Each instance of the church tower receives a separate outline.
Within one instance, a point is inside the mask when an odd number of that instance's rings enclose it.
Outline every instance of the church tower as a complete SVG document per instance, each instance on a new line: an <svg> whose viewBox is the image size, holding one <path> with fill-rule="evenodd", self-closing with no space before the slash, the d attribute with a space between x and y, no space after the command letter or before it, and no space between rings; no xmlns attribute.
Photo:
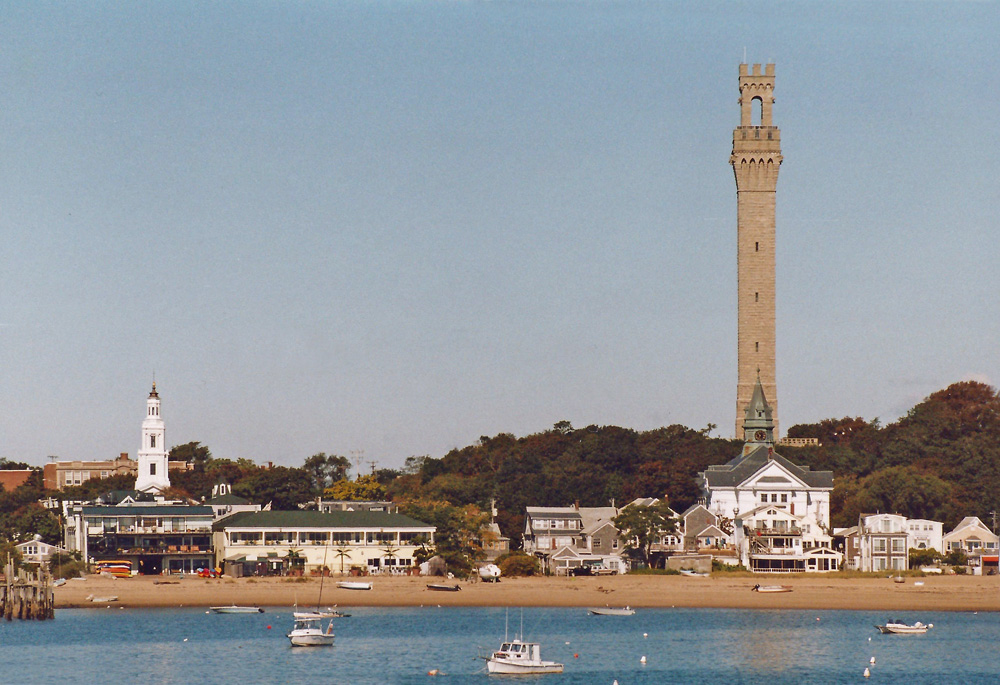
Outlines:
<svg viewBox="0 0 1000 685"><path fill-rule="evenodd" d="M738 370L736 436L741 436L745 414L753 393L756 379L760 381L767 397L771 398L775 435L778 426L775 360L775 203L778 172L782 159L780 152L780 134L772 119L774 79L774 64L755 65L740 64L739 72L741 120L733 135L733 148L730 162L733 167L737 188L738 334Z"/></svg>
<svg viewBox="0 0 1000 685"><path fill-rule="evenodd" d="M138 455L138 474L135 489L141 491L162 491L170 486L168 472L168 455L166 450L164 423L160 414L160 400L154 380L147 402L147 413L142 425L142 442Z"/></svg>

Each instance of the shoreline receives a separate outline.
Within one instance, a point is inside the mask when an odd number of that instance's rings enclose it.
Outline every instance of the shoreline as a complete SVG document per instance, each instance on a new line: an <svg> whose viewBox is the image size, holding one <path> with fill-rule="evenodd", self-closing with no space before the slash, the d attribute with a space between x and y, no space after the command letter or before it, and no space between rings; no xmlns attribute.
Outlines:
<svg viewBox="0 0 1000 685"><path fill-rule="evenodd" d="M322 606L420 607L425 606L493 607L576 607L630 606L636 608L697 608L910 611L1000 611L1000 577L964 576L907 577L901 585L887 578L836 578L817 574L789 576L776 575L734 576L723 574L708 578L688 578L683 576L639 575L564 578L548 577L505 578L499 583L469 582L428 577L367 577L375 584L371 591L345 590L335 586L341 577L326 578L323 583ZM315 606L320 599L320 578L216 578L139 576L123 579L90 575L83 580L70 580L55 589L55 609L120 607L127 608L207 607L234 604L267 607ZM749 590L757 583L791 585L791 593L760 594ZM459 583L461 592L428 591L427 583ZM117 601L94 603L88 597L118 597Z"/></svg>

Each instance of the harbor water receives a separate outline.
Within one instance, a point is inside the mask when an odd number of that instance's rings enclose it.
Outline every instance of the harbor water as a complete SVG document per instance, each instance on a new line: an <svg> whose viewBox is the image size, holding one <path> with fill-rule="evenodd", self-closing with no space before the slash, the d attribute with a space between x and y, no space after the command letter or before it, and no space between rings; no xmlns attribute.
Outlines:
<svg viewBox="0 0 1000 685"><path fill-rule="evenodd" d="M286 636L292 622L290 608L268 608L264 614L225 615L206 613L206 609L58 609L54 622L17 621L0 625L0 683L89 683L102 682L165 684L234 683L507 683L511 677L486 675L482 656L498 646L506 634L542 643L542 658L565 663L565 673L512 679L549 684L626 685L661 683L907 683L995 683L1000 681L1000 615L994 613L902 612L892 615L852 611L767 611L696 609L638 609L634 616L591 616L582 608L354 608L340 607L352 617L334 620L336 639L332 647L292 648ZM880 635L874 626L891 618L935 624L925 636Z"/></svg>

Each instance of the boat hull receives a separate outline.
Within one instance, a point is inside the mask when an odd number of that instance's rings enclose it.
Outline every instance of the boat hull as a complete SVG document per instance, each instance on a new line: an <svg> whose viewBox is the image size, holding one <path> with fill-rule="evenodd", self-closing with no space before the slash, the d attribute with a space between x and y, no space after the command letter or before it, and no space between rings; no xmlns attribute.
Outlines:
<svg viewBox="0 0 1000 685"><path fill-rule="evenodd" d="M222 614L247 614L264 613L262 608L254 606L218 606L210 608L212 612Z"/></svg>
<svg viewBox="0 0 1000 685"><path fill-rule="evenodd" d="M499 659L492 659L487 661L487 669L490 674L523 675L553 673L562 673L564 669L563 664L554 662L543 662L535 664L513 663Z"/></svg>
<svg viewBox="0 0 1000 685"><path fill-rule="evenodd" d="M588 609L588 612L593 615L620 616L630 616L635 614L635 610L628 607L622 608L592 608Z"/></svg>
<svg viewBox="0 0 1000 685"><path fill-rule="evenodd" d="M325 646L331 646L334 641L334 635L319 634L289 634L289 638L292 646L310 647Z"/></svg>
<svg viewBox="0 0 1000 685"><path fill-rule="evenodd" d="M372 590L372 582L363 582L343 581L337 583L337 587L341 589L356 590Z"/></svg>

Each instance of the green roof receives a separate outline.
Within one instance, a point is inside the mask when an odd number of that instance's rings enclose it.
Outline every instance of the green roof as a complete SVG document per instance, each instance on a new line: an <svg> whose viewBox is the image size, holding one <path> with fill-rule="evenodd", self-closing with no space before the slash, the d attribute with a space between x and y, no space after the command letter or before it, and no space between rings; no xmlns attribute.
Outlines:
<svg viewBox="0 0 1000 685"><path fill-rule="evenodd" d="M84 516L122 517L127 516L158 516L162 517L201 516L214 517L214 510L209 506L169 505L130 505L128 506L82 506L82 512Z"/></svg>
<svg viewBox="0 0 1000 685"><path fill-rule="evenodd" d="M323 512L298 510L296 511L276 511L240 512L219 521L213 525L213 531L234 528L426 528L434 526L397 513L369 511L347 511Z"/></svg>

